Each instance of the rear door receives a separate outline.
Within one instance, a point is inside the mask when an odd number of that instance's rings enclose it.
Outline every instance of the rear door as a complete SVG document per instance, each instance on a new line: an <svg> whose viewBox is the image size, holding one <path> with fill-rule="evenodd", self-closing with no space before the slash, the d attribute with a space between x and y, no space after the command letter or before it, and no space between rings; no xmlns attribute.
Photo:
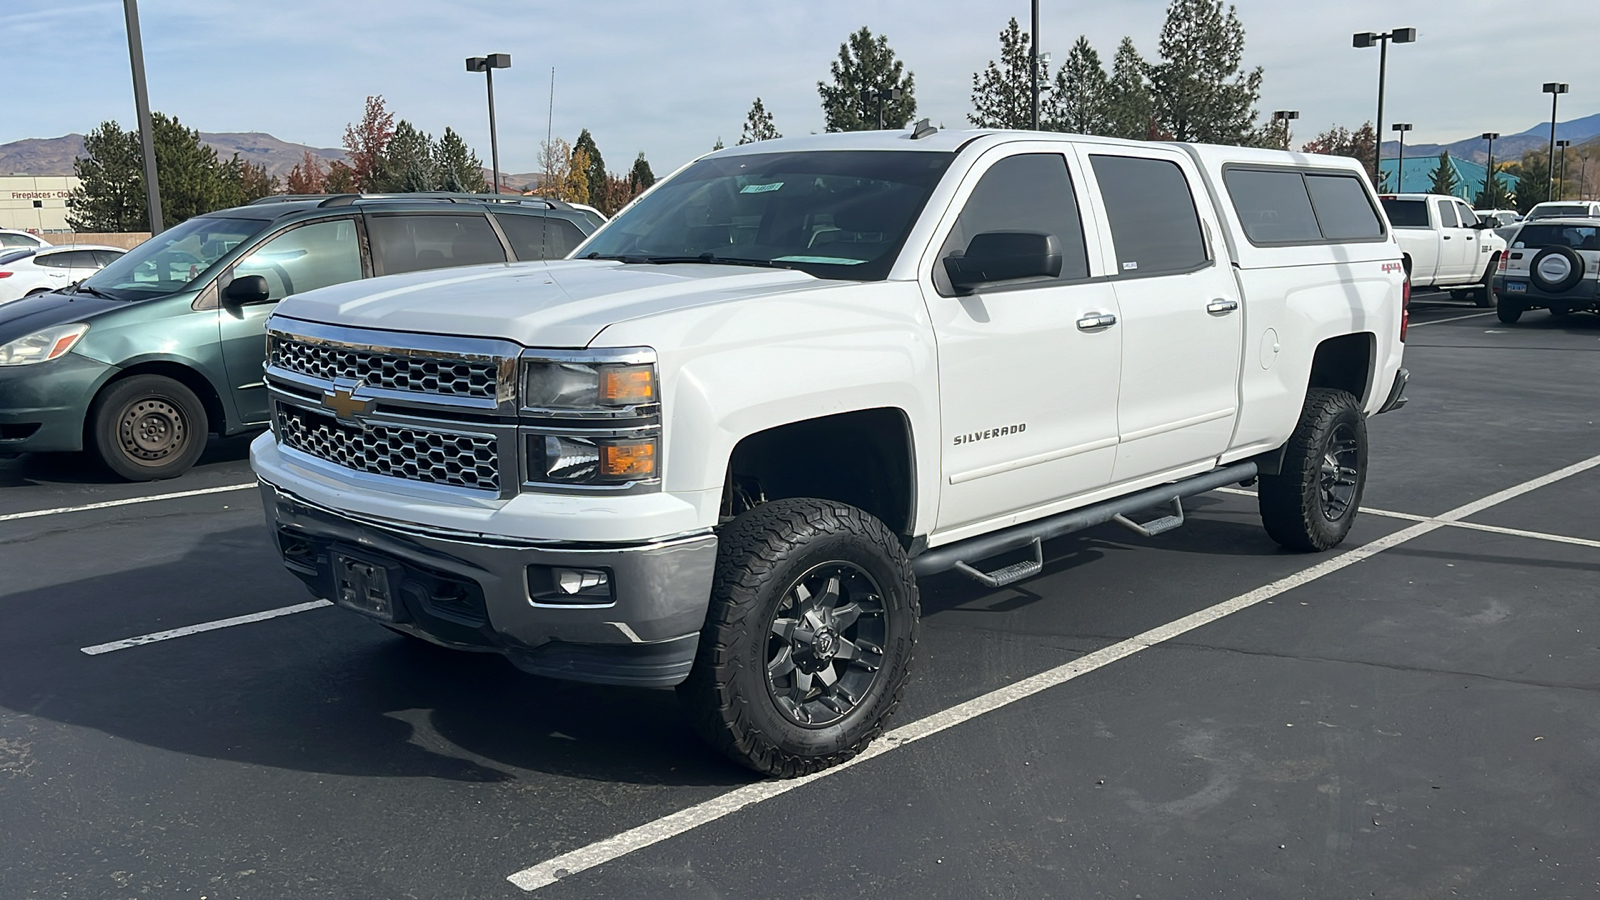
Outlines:
<svg viewBox="0 0 1600 900"><path fill-rule="evenodd" d="M937 233L935 253L920 278L937 343L942 430L941 491L937 529L945 533L1104 487L1111 480L1117 437L1117 395L1121 340L1115 291L1092 260L1100 257L1098 235L1083 228L1081 170L1068 145L1042 142L1005 145L989 152L966 175ZM976 236L996 232L1050 234L1061 246L1062 266L1058 277L995 283L962 292L952 287L943 260L966 252Z"/></svg>
<svg viewBox="0 0 1600 900"><path fill-rule="evenodd" d="M353 215L295 225L270 237L243 257L217 280L218 296L237 276L260 275L267 280L270 302L240 307L223 299L219 305L220 335L225 366L241 419L248 424L267 421L268 407L263 375L265 356L264 323L279 301L290 295L363 278L371 269L362 251L361 218Z"/></svg>
<svg viewBox="0 0 1600 900"><path fill-rule="evenodd" d="M1185 155L1163 148L1114 148L1080 148L1094 182L1113 245L1109 257L1120 316L1122 363L1117 414L1120 440L1113 477L1118 482L1193 466L1216 458L1227 448L1238 413L1238 383L1244 313L1226 252L1213 242L1221 227L1204 191L1198 171Z"/></svg>
<svg viewBox="0 0 1600 900"><path fill-rule="evenodd" d="M42 287L54 290L64 287L74 280L71 274L71 258L76 251L37 253L31 260L42 277Z"/></svg>

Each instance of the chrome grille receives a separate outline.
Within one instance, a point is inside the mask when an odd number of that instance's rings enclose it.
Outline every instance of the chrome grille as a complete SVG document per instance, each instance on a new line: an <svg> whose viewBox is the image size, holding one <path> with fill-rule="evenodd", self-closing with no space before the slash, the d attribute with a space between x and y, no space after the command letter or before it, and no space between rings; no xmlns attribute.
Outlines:
<svg viewBox="0 0 1600 900"><path fill-rule="evenodd" d="M280 442L291 448L355 471L409 480L496 492L500 489L498 448L495 438L383 424L349 425L330 416L278 403L275 414Z"/></svg>
<svg viewBox="0 0 1600 900"><path fill-rule="evenodd" d="M270 348L270 365L303 375L328 381L339 379L358 380L372 387L437 395L492 399L496 398L497 368L494 362L457 360L388 354L330 344L311 343L274 335Z"/></svg>

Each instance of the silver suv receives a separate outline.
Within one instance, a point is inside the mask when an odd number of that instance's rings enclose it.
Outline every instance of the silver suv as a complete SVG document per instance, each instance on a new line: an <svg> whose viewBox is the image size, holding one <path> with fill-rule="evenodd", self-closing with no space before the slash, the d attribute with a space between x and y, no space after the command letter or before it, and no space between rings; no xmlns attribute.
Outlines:
<svg viewBox="0 0 1600 900"><path fill-rule="evenodd" d="M1507 251L1502 257L1494 281L1498 317L1505 324L1515 323L1526 309L1545 308L1557 317L1581 310L1600 311L1600 217L1563 217L1532 220L1524 223L1512 238Z"/></svg>

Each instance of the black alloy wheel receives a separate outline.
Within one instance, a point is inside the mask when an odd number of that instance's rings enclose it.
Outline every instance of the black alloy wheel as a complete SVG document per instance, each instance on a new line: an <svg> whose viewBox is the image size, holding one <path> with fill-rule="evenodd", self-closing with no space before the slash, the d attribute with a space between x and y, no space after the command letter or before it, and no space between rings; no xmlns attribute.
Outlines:
<svg viewBox="0 0 1600 900"><path fill-rule="evenodd" d="M1288 549L1303 551L1326 551L1342 542L1352 527L1361 503L1367 464L1367 439L1365 413L1356 397L1341 389L1315 388L1308 391L1299 422L1284 449L1278 473L1259 477L1258 500L1263 523L1271 538Z"/></svg>
<svg viewBox="0 0 1600 900"><path fill-rule="evenodd" d="M1329 438L1322 462L1319 483L1322 498L1321 513L1330 522L1338 522L1348 514L1355 502L1361 486L1360 472L1361 446L1356 436L1354 427L1348 421L1337 424Z"/></svg>
<svg viewBox="0 0 1600 900"><path fill-rule="evenodd" d="M769 628L767 686L776 705L795 724L810 728L832 725L849 715L869 693L880 672L887 635L887 613L879 586L869 573L852 563L832 562L815 567L797 580L779 603Z"/></svg>

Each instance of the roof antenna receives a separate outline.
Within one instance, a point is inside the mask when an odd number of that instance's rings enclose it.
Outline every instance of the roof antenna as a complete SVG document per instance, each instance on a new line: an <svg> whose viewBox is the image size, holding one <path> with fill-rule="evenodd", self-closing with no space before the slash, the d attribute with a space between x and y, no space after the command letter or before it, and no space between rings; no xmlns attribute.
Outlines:
<svg viewBox="0 0 1600 900"><path fill-rule="evenodd" d="M939 130L931 125L929 118L924 118L915 122L910 137L913 140L920 140L937 134Z"/></svg>

